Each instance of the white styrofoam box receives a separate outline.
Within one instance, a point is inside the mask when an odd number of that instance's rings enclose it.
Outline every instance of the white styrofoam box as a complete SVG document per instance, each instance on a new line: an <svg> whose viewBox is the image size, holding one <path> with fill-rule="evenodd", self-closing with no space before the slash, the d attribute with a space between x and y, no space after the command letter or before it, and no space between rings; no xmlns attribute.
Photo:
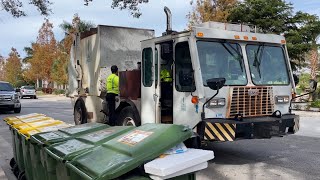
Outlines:
<svg viewBox="0 0 320 180"><path fill-rule="evenodd" d="M146 173L158 176L167 176L178 172L183 170L205 162L210 160L214 158L214 154L213 151L204 150L196 149L188 149L185 153L168 155L163 158L158 158L144 165L145 171Z"/></svg>
<svg viewBox="0 0 320 180"><path fill-rule="evenodd" d="M202 169L206 169L208 166L208 162L204 162L204 163L199 164L189 168L183 170L173 174L166 176L162 176L150 175L150 178L154 180L161 180L168 179L190 173L202 170Z"/></svg>

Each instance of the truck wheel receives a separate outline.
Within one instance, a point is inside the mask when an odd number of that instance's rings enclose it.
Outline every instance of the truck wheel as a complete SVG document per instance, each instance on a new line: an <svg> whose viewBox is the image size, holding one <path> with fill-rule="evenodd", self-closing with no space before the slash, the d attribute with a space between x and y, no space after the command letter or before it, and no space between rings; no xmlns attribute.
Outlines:
<svg viewBox="0 0 320 180"><path fill-rule="evenodd" d="M14 113L20 113L21 111L21 105L19 108L15 108L13 109Z"/></svg>
<svg viewBox="0 0 320 180"><path fill-rule="evenodd" d="M18 177L18 180L26 180L26 176L24 171L20 173Z"/></svg>
<svg viewBox="0 0 320 180"><path fill-rule="evenodd" d="M17 164L12 168L13 173L17 178L18 176L20 172L20 171Z"/></svg>
<svg viewBox="0 0 320 180"><path fill-rule="evenodd" d="M83 124L87 123L87 118L86 109L84 104L83 101L79 101L75 104L74 111L74 121L76 125Z"/></svg>
<svg viewBox="0 0 320 180"><path fill-rule="evenodd" d="M139 122L137 116L134 112L134 109L130 106L128 106L124 108L120 111L119 117L118 115L117 125L120 126L136 126L136 127L141 125L141 124L140 120Z"/></svg>
<svg viewBox="0 0 320 180"><path fill-rule="evenodd" d="M16 162L14 158L13 157L10 161L10 167L13 168L16 164Z"/></svg>

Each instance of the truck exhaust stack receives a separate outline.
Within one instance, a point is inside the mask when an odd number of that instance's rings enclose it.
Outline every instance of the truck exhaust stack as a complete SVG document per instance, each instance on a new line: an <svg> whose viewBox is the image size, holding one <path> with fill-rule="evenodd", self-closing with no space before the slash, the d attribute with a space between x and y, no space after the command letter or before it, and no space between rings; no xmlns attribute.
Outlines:
<svg viewBox="0 0 320 180"><path fill-rule="evenodd" d="M165 6L164 9L165 14L166 12L167 22L167 26L165 34L164 32L163 35L167 35L172 34L173 30L172 32L172 16L171 12L169 8Z"/></svg>

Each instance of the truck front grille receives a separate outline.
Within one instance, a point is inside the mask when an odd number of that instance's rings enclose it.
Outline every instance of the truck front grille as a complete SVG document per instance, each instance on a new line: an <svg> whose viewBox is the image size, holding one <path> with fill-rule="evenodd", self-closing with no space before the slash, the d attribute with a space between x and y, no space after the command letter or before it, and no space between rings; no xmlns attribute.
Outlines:
<svg viewBox="0 0 320 180"><path fill-rule="evenodd" d="M232 94L231 101L229 101L229 112L226 117L234 117L238 114L240 114L244 117L251 117L258 116L271 115L274 111L273 88L271 87L233 87L232 89L231 87Z"/></svg>

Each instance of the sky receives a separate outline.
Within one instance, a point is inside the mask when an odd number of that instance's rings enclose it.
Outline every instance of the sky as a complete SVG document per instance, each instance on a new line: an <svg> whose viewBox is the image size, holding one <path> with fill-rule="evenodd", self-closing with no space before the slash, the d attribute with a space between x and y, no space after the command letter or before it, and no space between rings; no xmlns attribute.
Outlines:
<svg viewBox="0 0 320 180"><path fill-rule="evenodd" d="M159 35L166 30L166 18L162 7L167 6L171 9L173 16L173 29L179 31L184 30L187 24L187 20L186 16L191 10L190 0L149 0L150 2L141 6L142 15L139 19L133 18L127 10L111 9L111 0L95 0L87 6L84 6L83 0L50 0L54 3L50 6L53 12L48 18L53 23L54 27L53 31L57 40L61 40L64 35L63 31L58 27L64 20L70 22L71 22L74 14L77 13L82 20L90 21L96 25L100 24L107 25L132 27L154 29L159 37ZM32 6L25 3L24 5L24 9L28 16L19 18L13 18L11 15L4 11L0 11L0 55L7 57L12 47L16 48L22 57L26 56L23 47L29 46L37 39L38 32L41 27L45 17L40 15L38 11ZM290 0L289 2L293 3L295 12L299 10L320 16L320 0ZM23 2L29 2L26 0L20 0Z"/></svg>

